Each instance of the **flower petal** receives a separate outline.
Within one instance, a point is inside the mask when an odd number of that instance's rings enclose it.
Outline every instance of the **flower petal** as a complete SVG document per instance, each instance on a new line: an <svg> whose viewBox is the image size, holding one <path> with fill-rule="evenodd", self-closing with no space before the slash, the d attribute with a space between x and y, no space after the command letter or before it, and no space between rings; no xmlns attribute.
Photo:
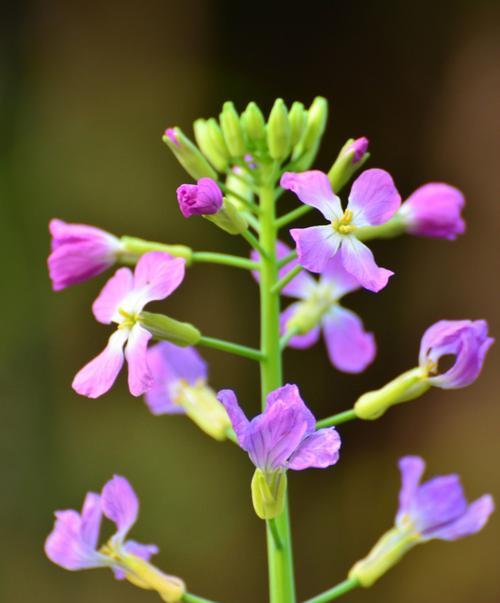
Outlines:
<svg viewBox="0 0 500 603"><path fill-rule="evenodd" d="M285 172L281 178L280 184L282 188L293 191L298 197L302 203L309 205L319 210L328 221L332 221L342 215L342 210L340 200L333 192L327 175L320 171L313 170L301 173L297 173Z"/></svg>
<svg viewBox="0 0 500 603"><path fill-rule="evenodd" d="M166 253L153 251L145 254L141 257L136 266L134 274L134 289L139 290L143 290L141 297L144 305L150 301L161 300L170 295L182 283L185 273L185 260L182 258L174 258ZM142 307L136 310L141 311Z"/></svg>
<svg viewBox="0 0 500 603"><path fill-rule="evenodd" d="M136 556L147 561L149 561L151 557L159 552L157 545L139 543L133 540L127 540L123 546L123 548L128 553ZM126 579L126 572L118 566L112 568L114 574L116 579L121 580Z"/></svg>
<svg viewBox="0 0 500 603"><path fill-rule="evenodd" d="M351 274L347 272L343 264L341 254L337 254L329 260L321 274L320 285L328 284L332 292L332 296L338 300L345 295L360 288L360 285L357 279Z"/></svg>
<svg viewBox="0 0 500 603"><path fill-rule="evenodd" d="M316 419L312 413L306 405L301 397L299 389L296 384L286 384L269 393L266 398L266 411L274 405L281 401L287 408L293 408L296 413L302 417L306 424L308 431L315 431Z"/></svg>
<svg viewBox="0 0 500 603"><path fill-rule="evenodd" d="M119 329L112 334L105 349L78 372L73 381L72 386L75 391L79 394L91 398L96 398L104 394L111 388L123 365L124 357L123 350L123 346L128 336L128 331L125 329Z"/></svg>
<svg viewBox="0 0 500 603"><path fill-rule="evenodd" d="M151 333L136 323L131 330L125 350L125 354L128 364L128 383L130 392L134 396L139 396L145 393L153 384L153 376L147 362L147 347L152 335Z"/></svg>
<svg viewBox="0 0 500 603"><path fill-rule="evenodd" d="M325 468L335 464L339 458L339 452L341 444L340 436L334 427L319 430L307 436L292 455L289 460L288 467L294 470L301 470L312 467L319 468Z"/></svg>
<svg viewBox="0 0 500 603"><path fill-rule="evenodd" d="M465 513L453 522L435 530L428 536L431 538L436 538L451 541L477 533L483 528L494 509L494 502L491 495L484 495L469 505Z"/></svg>
<svg viewBox="0 0 500 603"><path fill-rule="evenodd" d="M407 514L415 497L425 470L425 462L421 457L415 456L404 456L399 461L399 467L401 475L401 480L402 484L399 494L399 506L397 516L397 521L401 520L403 516Z"/></svg>
<svg viewBox="0 0 500 603"><path fill-rule="evenodd" d="M299 349L306 349L313 346L319 339L321 332L320 326L316 326L306 333L305 334L293 336L288 343L288 347ZM280 315L280 331L281 335L285 334L287 330L287 324L297 310L299 309L301 302L295 302L286 308Z"/></svg>
<svg viewBox="0 0 500 603"><path fill-rule="evenodd" d="M238 403L237 398L233 390L227 389L218 391L217 400L223 405L226 410L238 440L239 445L245 450L247 450L247 434L250 423Z"/></svg>
<svg viewBox="0 0 500 603"><path fill-rule="evenodd" d="M378 292L386 286L389 278L394 274L392 271L380 267L375 263L373 255L369 248L353 236L345 236L342 242L341 251L342 260L346 270L356 278L362 287L374 292Z"/></svg>
<svg viewBox="0 0 500 603"><path fill-rule="evenodd" d="M322 272L325 268L328 262L337 252L343 238L337 233L333 229L330 225L325 225L306 228L290 230L290 234L296 243L299 261L302 266L311 271L317 273Z"/></svg>
<svg viewBox="0 0 500 603"><path fill-rule="evenodd" d="M323 327L326 345L331 363L339 370L349 373L360 373L374 360L376 353L376 346L373 334L365 331L361 319L354 313L336 304L323 319Z"/></svg>
<svg viewBox="0 0 500 603"><path fill-rule="evenodd" d="M133 276L130 268L120 268L115 273L107 282L93 303L92 310L96 320L104 324L110 324L114 319L117 323L121 318L118 312L120 305L133 288Z"/></svg>
<svg viewBox="0 0 500 603"><path fill-rule="evenodd" d="M104 485L102 492L102 509L105 516L117 525L117 536L121 542L137 519L139 508L139 502L136 494L127 479L121 476L116 475Z"/></svg>
<svg viewBox="0 0 500 603"><path fill-rule="evenodd" d="M354 212L353 222L356 226L373 225L379 225L388 221L398 209L401 203L401 198L389 173L384 170L378 169L370 169L363 172L353 183L349 197L348 209L350 209Z"/></svg>

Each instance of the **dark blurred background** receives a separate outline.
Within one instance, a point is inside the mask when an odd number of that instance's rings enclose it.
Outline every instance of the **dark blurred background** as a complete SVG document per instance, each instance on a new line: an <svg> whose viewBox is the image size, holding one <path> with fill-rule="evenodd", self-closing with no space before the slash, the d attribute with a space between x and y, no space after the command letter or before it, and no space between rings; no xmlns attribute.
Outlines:
<svg viewBox="0 0 500 603"><path fill-rule="evenodd" d="M94 401L79 397L69 388L75 372L102 348L109 331L95 322L89 308L106 276L57 294L51 292L45 264L49 243L47 224L51 217L97 225L116 233L245 254L246 246L202 220L184 220L176 207L175 188L187 178L159 139L165 126L178 125L188 131L195 117L217 115L224 100L233 99L241 110L252 98L268 111L275 97L308 102L319 93L331 101L331 117L317 165L326 170L347 137L365 135L371 139L372 165L389 169L404 197L425 181L442 180L458 185L466 194L468 233L455 243L411 238L373 243L378 261L397 272L387 289L377 295L359 291L348 300L378 337L378 360L359 378L339 374L329 365L322 343L308 352L286 352L286 379L299 383L304 397L318 417L348 408L361 392L379 385L415 364L422 330L438 319L486 318L498 336L500 177L500 5L481 1L364 2L242 3L215 0L74 2L17 0L3 7L0 66L0 239L3 251L0 438L2 491L0 496L1 552L0 600L10 603L156 602L158 596L115 581L105 570L71 574L49 563L41 550L56 508L79 507L86 491L99 489L114 472L126 474L140 495L143 511L132 537L160 544L159 566L184 578L192 591L225 603L266 601L267 585L263 525L253 514L249 496L250 463L233 445L213 442L182 417L152 417L141 400L129 396L123 377L109 395ZM492 349L480 381L456 393L434 390L419 401L393 410L377 423L355 423L344 426L342 460L333 470L293 473L290 484L298 593L303 599L337 583L392 522L399 483L396 462L401 455L415 452L427 458L430 474L459 471L471 498L490 491L500 500L499 347ZM495 515L485 532L453 544L436 542L417 549L370 591L350 593L345 600L356 602L492 603L500 600L498 573L500 523ZM162 306L173 316L192 321L210 334L256 345L257 289L247 273L225 267L192 267L182 288ZM213 387L234 387L248 410L257 412L258 372L251 362L208 351Z"/></svg>

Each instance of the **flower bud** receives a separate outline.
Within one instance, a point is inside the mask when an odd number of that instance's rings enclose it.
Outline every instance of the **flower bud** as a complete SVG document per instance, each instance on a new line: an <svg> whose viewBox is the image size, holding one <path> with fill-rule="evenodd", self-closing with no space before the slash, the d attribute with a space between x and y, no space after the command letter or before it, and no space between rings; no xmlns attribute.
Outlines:
<svg viewBox="0 0 500 603"><path fill-rule="evenodd" d="M232 102L228 101L223 104L223 109L220 115L220 123L224 139L230 154L233 157L243 157L246 152L246 147L244 139L243 131L238 114Z"/></svg>
<svg viewBox="0 0 500 603"><path fill-rule="evenodd" d="M292 105L289 113L290 131L290 143L293 147L298 143L302 136L307 122L307 113L303 104L303 103L295 101Z"/></svg>
<svg viewBox="0 0 500 603"><path fill-rule="evenodd" d="M167 129L162 139L167 145L187 172L195 179L199 179L205 177L216 178L217 174L199 150L182 132L178 127Z"/></svg>
<svg viewBox="0 0 500 603"><path fill-rule="evenodd" d="M221 403L217 400L216 393L202 381L194 385L190 385L186 382L179 385L174 397L174 402L183 408L190 419L203 431L210 436L219 441L226 440L228 431L231 427L231 423L225 409Z"/></svg>
<svg viewBox="0 0 500 603"><path fill-rule="evenodd" d="M328 115L328 103L326 99L322 97L316 97L310 107L307 114L307 120L303 135L300 143L296 145L292 158L293 160L297 159L314 148L316 153L322 136L326 127Z"/></svg>
<svg viewBox="0 0 500 603"><path fill-rule="evenodd" d="M369 143L367 137L362 137L355 140L350 138L342 148L337 158L328 173L328 175L332 188L335 192L340 190L363 165L368 159L370 155L367 151Z"/></svg>
<svg viewBox="0 0 500 603"><path fill-rule="evenodd" d="M277 99L274 104L268 120L267 131L267 138L269 151L271 158L278 160L282 160L286 158L290 151L290 125L288 117L288 112L285 104L282 99Z"/></svg>
<svg viewBox="0 0 500 603"><path fill-rule="evenodd" d="M425 393L430 387L424 371L420 368L415 368L402 374L390 382L380 389L363 394L357 401L354 406L354 410L358 418L366 420L372 420L377 419L383 415L390 407L396 404L411 400Z"/></svg>
<svg viewBox="0 0 500 603"><path fill-rule="evenodd" d="M260 469L256 469L253 476L251 484L252 499L255 512L259 518L266 520L272 519L280 515L284 507L287 479L286 472L282 471L268 472L264 472Z"/></svg>
<svg viewBox="0 0 500 603"><path fill-rule="evenodd" d="M178 321L162 314L143 311L138 315L138 320L142 326L150 332L156 339L169 341L177 345L184 347L194 345L200 340L201 334L199 330L189 323Z"/></svg>
<svg viewBox="0 0 500 603"><path fill-rule="evenodd" d="M370 552L368 556L362 560L358 561L349 572L349 578L357 580L361 586L367 588L371 586L390 569L399 562L406 553L418 543L418 536L411 532L395 527L382 536Z"/></svg>
<svg viewBox="0 0 500 603"><path fill-rule="evenodd" d="M210 129L206 121L202 119L199 119L194 122L193 126L195 138L197 144L203 153L218 172L225 172L227 168L228 157L220 153L216 145L213 144L210 133Z"/></svg>
<svg viewBox="0 0 500 603"><path fill-rule="evenodd" d="M177 197L180 209L183 215L187 218L193 215L208 215L215 214L221 209L223 202L223 197L222 192L216 182L210 178L202 178L194 185L184 184L177 188Z"/></svg>
<svg viewBox="0 0 500 603"><path fill-rule="evenodd" d="M246 210L247 208L243 202L237 197L231 194L230 190L249 202L253 202L254 195L251 180L240 167L235 166L228 174L225 181L226 189L226 198L237 210L242 211Z"/></svg>
<svg viewBox="0 0 500 603"><path fill-rule="evenodd" d="M216 214L203 216L207 219L229 234L234 235L238 235L247 230L248 224L246 220L234 205L226 198L223 203L222 208Z"/></svg>
<svg viewBox="0 0 500 603"><path fill-rule="evenodd" d="M266 126L264 117L261 110L256 103L252 101L248 105L241 117L241 122L243 129L249 140L253 143L259 143L266 137Z"/></svg>

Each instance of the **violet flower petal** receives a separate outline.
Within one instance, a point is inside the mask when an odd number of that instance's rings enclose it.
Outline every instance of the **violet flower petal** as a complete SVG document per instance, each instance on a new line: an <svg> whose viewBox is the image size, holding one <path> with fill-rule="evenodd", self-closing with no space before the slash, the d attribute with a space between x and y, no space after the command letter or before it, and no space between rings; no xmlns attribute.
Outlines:
<svg viewBox="0 0 500 603"><path fill-rule="evenodd" d="M379 225L388 221L398 209L401 203L401 198L389 173L380 169L370 169L363 172L353 183L349 197L348 208L353 211L354 215L353 223L357 226L374 225Z"/></svg>
<svg viewBox="0 0 500 603"><path fill-rule="evenodd" d="M343 212L341 206L340 199L333 192L327 175L316 170L299 173L285 172L281 178L280 184L282 188L293 191L298 197L302 203L309 205L319 210L328 221L332 221L341 216Z"/></svg>
<svg viewBox="0 0 500 603"><path fill-rule="evenodd" d="M137 323L131 329L125 349L125 354L128 364L128 383L130 392L134 396L139 396L143 394L152 386L153 380L153 376L148 366L147 359L147 347L152 335L152 334Z"/></svg>
<svg viewBox="0 0 500 603"><path fill-rule="evenodd" d="M134 290L142 290L141 297L142 307L136 309L140 311L145 304L152 301L161 300L169 296L182 283L185 273L185 260L182 258L174 258L168 254L163 252L152 251L145 254L140 258L136 266L134 274Z"/></svg>
<svg viewBox="0 0 500 603"><path fill-rule="evenodd" d="M218 391L217 398L226 410L238 440L239 445L245 450L247 451L247 436L250 423L238 403L237 398L233 390L227 389Z"/></svg>
<svg viewBox="0 0 500 603"><path fill-rule="evenodd" d="M394 273L391 271L380 267L376 264L371 250L363 243L358 240L353 235L343 237L341 251L343 264L346 270L356 278L362 287L374 292L378 292L386 286L389 279Z"/></svg>
<svg viewBox="0 0 500 603"><path fill-rule="evenodd" d="M399 460L399 467L401 475L401 480L402 484L399 494L399 505L397 517L398 522L408 513L419 486L420 482L425 470L425 462L421 457L415 456L405 456Z"/></svg>
<svg viewBox="0 0 500 603"><path fill-rule="evenodd" d="M467 508L467 504L458 475L448 475L434 478L426 482L418 488L410 507L410 514L415 523L415 529L424 536L430 533L436 528L444 525L455 520L464 514Z"/></svg>
<svg viewBox="0 0 500 603"><path fill-rule="evenodd" d="M429 534L429 538L435 538L449 541L453 541L476 533L483 528L494 509L494 502L492 496L487 494L481 497L469 505L466 511L457 519L451 523L435 529Z"/></svg>
<svg viewBox="0 0 500 603"><path fill-rule="evenodd" d="M138 518L139 502L136 494L127 479L116 474L112 479L105 484L102 491L102 509L105 516L117 525L117 537L121 542Z"/></svg>
<svg viewBox="0 0 500 603"><path fill-rule="evenodd" d="M301 470L309 468L325 468L335 464L339 458L339 452L341 444L340 437L334 427L319 430L307 436L300 444L288 461L288 468L295 470Z"/></svg>
<svg viewBox="0 0 500 603"><path fill-rule="evenodd" d="M290 234L296 243L299 261L301 265L312 272L319 273L324 270L328 262L338 251L342 241L346 237L342 237L329 225L325 225L306 228L290 230Z"/></svg>
<svg viewBox="0 0 500 603"><path fill-rule="evenodd" d="M96 320L104 324L110 324L113 320L117 322L122 318L118 313L118 309L123 301L133 288L133 276L130 269L124 267L117 270L115 273L106 283L93 304L92 310Z"/></svg>
<svg viewBox="0 0 500 603"><path fill-rule="evenodd" d="M321 285L326 284L330 287L332 294L337 300L347 294L360 288L359 281L351 274L347 272L343 264L341 254L337 254L329 260L321 274L320 283Z"/></svg>

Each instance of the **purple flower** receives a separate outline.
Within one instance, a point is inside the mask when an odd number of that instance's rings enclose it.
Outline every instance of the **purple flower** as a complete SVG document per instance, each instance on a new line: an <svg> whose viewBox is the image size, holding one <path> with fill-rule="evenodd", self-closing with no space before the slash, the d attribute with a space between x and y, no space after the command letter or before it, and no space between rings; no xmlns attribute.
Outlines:
<svg viewBox="0 0 500 603"><path fill-rule="evenodd" d="M353 141L349 146L347 150L349 152L354 151L353 160L353 164L357 163L361 160L368 150L369 142L368 138L364 137L361 137Z"/></svg>
<svg viewBox="0 0 500 603"><path fill-rule="evenodd" d="M301 229L292 229L290 233L296 243L299 260L302 266L313 272L322 272L329 261L338 253L346 271L355 277L362 287L376 292L385 287L392 272L383 268L378 267L369 248L356 238L356 230L364 226L379 225L388 221L399 208L401 199L391 177L385 170L371 169L365 171L354 181L345 212L342 208L340 200L333 192L327 175L319 171L310 171L299 174L285 173L281 180L281 187L294 191L303 203L313 206L321 212L331 224Z"/></svg>
<svg viewBox="0 0 500 603"><path fill-rule="evenodd" d="M164 597L165 601L178 601L185 590L183 582L178 578L164 574L148 563L152 555L158 554L158 546L150 544L142 544L132 540L126 540L128 533L137 520L139 505L137 496L129 482L123 477L116 475L104 485L101 495L91 492L86 495L81 514L74 510L55 511L56 521L53 530L45 542L45 553L52 562L70 571L102 567L110 567L118 580L128 579L139 587L155 590ZM105 545L98 548L100 528L103 516L115 524L116 531Z"/></svg>
<svg viewBox="0 0 500 603"><path fill-rule="evenodd" d="M339 460L340 438L334 427L315 430L316 420L301 398L297 386L288 384L270 393L267 397L265 411L249 422L239 405L233 390L223 390L219 392L218 398L227 411L241 448L247 452L254 465L266 474L284 471L288 469L301 470L312 467L325 468L334 464Z"/></svg>
<svg viewBox="0 0 500 603"><path fill-rule="evenodd" d="M121 241L116 237L98 228L81 224L70 224L54 218L49 224L49 231L52 236L51 251L48 260L49 275L52 282L53 289L57 291L67 287L87 280L105 271L117 261L117 257L123 249Z"/></svg>
<svg viewBox="0 0 500 603"><path fill-rule="evenodd" d="M486 354L494 339L488 336L488 326L485 320L469 321L471 320L450 321L442 320L431 326L424 334L421 342L419 358L419 365L429 375L428 380L432 385L446 389L460 388L469 385L479 376ZM442 357L451 355L455 357L454 364L444 373L439 373L439 362Z"/></svg>
<svg viewBox="0 0 500 603"><path fill-rule="evenodd" d="M153 377L152 387L146 392L145 399L147 404L152 413L156 415L165 414L186 414L204 431L216 439L221 440L226 439L228 430L231 426L227 413L221 403L217 400L215 392L207 385L207 378L208 374L207 365L195 348L191 347L183 348L167 342L160 342L148 350L147 359L148 365Z"/></svg>
<svg viewBox="0 0 500 603"><path fill-rule="evenodd" d="M280 318L281 335L295 327L301 333L291 338L288 344L291 348L302 349L309 348L317 342L322 329L331 363L339 370L350 373L361 373L373 360L376 354L376 346L373 334L365 331L361 319L353 312L342 307L339 302L343 296L360 288L357 280L344 269L339 256L335 256L327 265L318 282L307 272L303 271L293 278L282 290L283 295L301 300L292 304L283 312ZM291 250L282 242L277 242L277 259L285 258ZM298 260L294 260L280 270L279 277L281 279L298 264ZM258 255L255 251L251 257L258 261ZM255 271L254 276L259 280L259 272Z"/></svg>
<svg viewBox="0 0 500 603"><path fill-rule="evenodd" d="M120 268L106 284L93 304L93 312L96 319L103 324L117 323L118 328L111 336L105 349L78 372L73 381L72 387L80 394L92 398L100 397L111 388L126 359L128 363L128 380L130 391L134 396L142 395L152 386L153 378L147 362L146 352L151 333L140 325L140 313L146 304L152 301L165 299L178 287L184 278L185 260L181 258L173 258L168 254L161 252L148 252L139 259L134 272L127 268Z"/></svg>
<svg viewBox="0 0 500 603"><path fill-rule="evenodd" d="M407 231L412 234L426 237L441 238L453 240L465 231L465 223L461 216L461 212L465 202L464 196L458 189L443 183L428 183L417 189L403 204L398 213L403 218Z"/></svg>
<svg viewBox="0 0 500 603"><path fill-rule="evenodd" d="M196 185L185 184L178 187L177 192L179 207L183 215L187 218L193 215L210 215L215 214L221 209L223 202L223 195L221 190L214 180L210 178L202 178L198 180Z"/></svg>
<svg viewBox="0 0 500 603"><path fill-rule="evenodd" d="M425 463L422 458L415 456L407 456L400 459L399 466L401 473L402 485L399 496L399 507L396 519L396 526L402 530L409 530L416 534L420 542L435 539L447 540L451 541L474 534L483 528L494 509L494 503L491 495L484 495L469 505L464 495L459 476L455 475L439 476L421 485L420 482L425 469Z"/></svg>

